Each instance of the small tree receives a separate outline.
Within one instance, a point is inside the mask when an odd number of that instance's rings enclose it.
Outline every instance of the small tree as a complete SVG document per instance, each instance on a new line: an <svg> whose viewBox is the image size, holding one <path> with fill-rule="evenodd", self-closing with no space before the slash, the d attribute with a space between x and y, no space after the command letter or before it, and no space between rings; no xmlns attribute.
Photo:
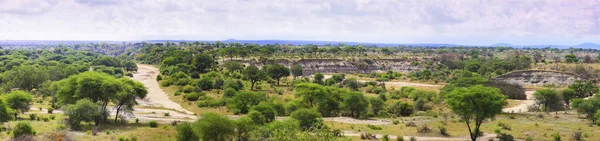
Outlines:
<svg viewBox="0 0 600 141"><path fill-rule="evenodd" d="M97 105L89 100L90 99L82 99L77 101L74 105L67 105L64 109L64 114L69 117L68 118L67 123L71 125L73 127L72 128L76 130L80 128L80 122L83 121L90 122L88 121L93 121L98 117L101 115Z"/></svg>
<svg viewBox="0 0 600 141"><path fill-rule="evenodd" d="M20 113L24 113L28 111L29 111L31 102L32 102L32 95L24 91L16 90L18 91L13 91L5 96L5 101L6 99L7 104L11 109L15 110L14 115L14 119L18 119L18 114Z"/></svg>
<svg viewBox="0 0 600 141"><path fill-rule="evenodd" d="M253 90L255 83L266 79L267 77L266 73L262 70L260 70L254 65L253 65L246 67L243 72L244 76L245 79L251 82L251 90Z"/></svg>
<svg viewBox="0 0 600 141"><path fill-rule="evenodd" d="M573 54L567 54L569 55L565 55L565 59L567 63L576 63L580 60Z"/></svg>
<svg viewBox="0 0 600 141"><path fill-rule="evenodd" d="M307 109L300 109L291 113L291 118L298 120L300 123L300 127L305 130L306 130L317 125L318 124L322 123L321 115L317 112L313 110Z"/></svg>
<svg viewBox="0 0 600 141"><path fill-rule="evenodd" d="M290 69L283 65L279 64L272 64L274 65L269 65L265 66L265 69L267 73L271 78L276 80L278 86L280 83L280 79L283 77L288 77L290 74Z"/></svg>
<svg viewBox="0 0 600 141"><path fill-rule="evenodd" d="M564 100L565 104L565 108L568 109L571 107L571 100L575 99L577 96L576 91L572 89L565 89L561 91L561 95L563 100Z"/></svg>
<svg viewBox="0 0 600 141"><path fill-rule="evenodd" d="M298 77L299 76L303 76L303 72L302 67L300 64L296 64L292 66L291 69L292 74L294 77L294 79Z"/></svg>
<svg viewBox="0 0 600 141"><path fill-rule="evenodd" d="M4 101L0 99L0 126L3 125L4 122L7 122L12 119L12 112L11 110Z"/></svg>
<svg viewBox="0 0 600 141"><path fill-rule="evenodd" d="M557 92L553 90L549 89L545 89L543 90L539 90L534 93L534 98L535 98L537 103L544 106L543 110L546 111L548 111L548 107L552 108L556 108L558 106L556 106L559 102L559 96Z"/></svg>
<svg viewBox="0 0 600 141"><path fill-rule="evenodd" d="M368 103L366 99L362 93L356 92L350 92L344 99L344 106L350 113L354 118L360 118L360 116L366 112L368 107Z"/></svg>
<svg viewBox="0 0 600 141"><path fill-rule="evenodd" d="M31 127L30 123L26 122L19 122L14 128L12 132L13 138L17 138L23 136L28 136L26 135L32 136L36 134L36 131Z"/></svg>
<svg viewBox="0 0 600 141"><path fill-rule="evenodd" d="M212 77L205 76L199 80L196 84L196 87L201 88L203 90L209 90L213 88L213 82L211 78Z"/></svg>
<svg viewBox="0 0 600 141"><path fill-rule="evenodd" d="M238 93L227 101L228 107L234 111L234 113L240 113L244 114L248 112L250 108L251 107L258 104L263 101L266 100L265 94L261 93L247 92L238 92Z"/></svg>
<svg viewBox="0 0 600 141"><path fill-rule="evenodd" d="M193 131L193 127L188 123L181 123L183 124L179 124L176 129L177 130L177 134L176 135L177 141L198 141L199 139L196 132Z"/></svg>
<svg viewBox="0 0 600 141"><path fill-rule="evenodd" d="M324 76L322 73L318 72L316 74L315 72L313 79L314 79L313 82L319 84L323 85L324 84L323 80Z"/></svg>
<svg viewBox="0 0 600 141"><path fill-rule="evenodd" d="M359 87L359 85L357 79L353 78L349 78L351 79L347 79L345 83L345 86L354 91L357 91Z"/></svg>
<svg viewBox="0 0 600 141"><path fill-rule="evenodd" d="M201 72L208 72L206 71L212 67L212 66L216 64L214 58L211 56L207 54L197 54L194 56L193 63L194 68L195 66L196 71Z"/></svg>
<svg viewBox="0 0 600 141"><path fill-rule="evenodd" d="M380 110L381 111L384 107L385 103L382 99L378 98L370 98L369 101L371 105L371 111L376 115L378 115Z"/></svg>
<svg viewBox="0 0 600 141"><path fill-rule="evenodd" d="M277 112L273 107L268 104L264 103L260 104L252 107L251 111L252 110L254 110L259 112L264 115L265 119L265 122L270 122L274 121L276 116L277 116Z"/></svg>
<svg viewBox="0 0 600 141"><path fill-rule="evenodd" d="M501 94L499 89L490 87L485 87L480 85L476 85L468 88L457 88L453 90L453 91L446 95L447 97L446 102L451 110L461 117L464 122L466 123L469 130L472 141L476 141L477 137L479 136L480 130L481 125L485 119L494 117L497 114L501 113L503 106L507 104L505 100L507 98ZM471 122L476 122L472 130Z"/></svg>
<svg viewBox="0 0 600 141"><path fill-rule="evenodd" d="M212 113L206 113L201 115L201 119L200 117L195 123L194 126L196 130L199 133L201 140L208 141L215 141L230 140L234 137L235 133L235 126L234 121L230 120L228 117L215 113L210 112Z"/></svg>

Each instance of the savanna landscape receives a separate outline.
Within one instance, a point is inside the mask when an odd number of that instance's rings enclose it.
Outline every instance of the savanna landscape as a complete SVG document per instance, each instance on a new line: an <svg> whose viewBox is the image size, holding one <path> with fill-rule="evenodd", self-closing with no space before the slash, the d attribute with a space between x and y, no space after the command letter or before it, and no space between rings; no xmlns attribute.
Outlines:
<svg viewBox="0 0 600 141"><path fill-rule="evenodd" d="M518 0L296 0L290 1L268 0L0 0L0 140L11 141L526 141L599 141L600 135L600 0L595 0Z"/></svg>

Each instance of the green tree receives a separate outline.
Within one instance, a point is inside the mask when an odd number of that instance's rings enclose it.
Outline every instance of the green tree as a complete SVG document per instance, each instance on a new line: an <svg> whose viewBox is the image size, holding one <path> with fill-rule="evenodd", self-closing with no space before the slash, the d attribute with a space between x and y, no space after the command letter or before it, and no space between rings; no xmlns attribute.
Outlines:
<svg viewBox="0 0 600 141"><path fill-rule="evenodd" d="M576 109L578 113L587 115L585 116L590 119L592 123L596 123L595 122L596 119L593 117L596 111L600 110L600 96L597 95L593 97L588 99L584 99L578 98L579 99L574 99L572 103L572 107Z"/></svg>
<svg viewBox="0 0 600 141"><path fill-rule="evenodd" d="M260 125L264 125L266 123L266 119L264 115L258 111L250 111L247 115L247 117L251 119L252 120L254 124Z"/></svg>
<svg viewBox="0 0 600 141"><path fill-rule="evenodd" d="M255 83L259 82L263 80L267 79L267 75L266 74L263 70L259 70L255 65L251 65L251 66L246 67L243 72L244 76L245 79L251 82L251 90L253 90Z"/></svg>
<svg viewBox="0 0 600 141"><path fill-rule="evenodd" d="M194 68L195 66L196 71L201 72L207 72L207 70L213 67L216 63L213 57L207 54L197 54L194 56L193 63Z"/></svg>
<svg viewBox="0 0 600 141"><path fill-rule="evenodd" d="M501 113L503 106L507 104L505 100L505 96L501 94L499 89L496 88L486 87L480 85L476 85L468 88L461 88L455 89L447 95L446 102L451 110L462 118L462 120L466 123L469 130L472 141L475 141L479 135L480 131L480 127L485 119L494 117L497 114ZM470 123L475 122L474 128Z"/></svg>
<svg viewBox="0 0 600 141"><path fill-rule="evenodd" d="M13 115L12 111L13 112L4 101L5 100L0 99L0 125L3 125L4 122L7 122L12 119L12 113Z"/></svg>
<svg viewBox="0 0 600 141"><path fill-rule="evenodd" d="M295 120L299 121L300 127L305 130L316 127L318 124L322 124L323 121L322 120L321 115L317 112L313 110L307 109L300 109L291 113L291 118L295 119Z"/></svg>
<svg viewBox="0 0 600 141"><path fill-rule="evenodd" d="M266 100L265 94L261 93L249 92L238 92L236 95L229 99L228 100L227 104L230 109L235 113L240 113L244 114L248 112L250 108L251 107L260 103L261 102Z"/></svg>
<svg viewBox="0 0 600 141"><path fill-rule="evenodd" d="M176 135L177 141L199 141L199 137L198 137L196 132L194 132L193 127L188 123L184 123L177 125L177 129L176 127L177 133Z"/></svg>
<svg viewBox="0 0 600 141"><path fill-rule="evenodd" d="M132 111L134 106L138 104L135 99L144 99L146 96L148 92L147 90L142 83L132 80L128 78L123 78L119 79L123 88L121 92L116 94L114 98L112 100L115 105L116 109L115 118L115 124L117 121L118 117L121 110Z"/></svg>
<svg viewBox="0 0 600 141"><path fill-rule="evenodd" d="M571 106L571 101L577 97L577 92L575 90L571 89L565 89L561 91L562 100L566 103L565 104L566 109L569 109Z"/></svg>
<svg viewBox="0 0 600 141"><path fill-rule="evenodd" d="M4 96L7 104L11 109L15 110L13 114L14 114L14 119L18 119L17 117L19 113L24 113L28 111L29 111L32 100L32 95L24 91L16 90L18 91L13 91L10 93Z"/></svg>
<svg viewBox="0 0 600 141"><path fill-rule="evenodd" d="M233 72L241 72L244 68L243 64L237 61L228 61L223 64L223 65L228 71Z"/></svg>
<svg viewBox="0 0 600 141"><path fill-rule="evenodd" d="M290 74L290 69L283 65L279 64L272 64L274 65L269 65L265 66L266 73L269 74L267 75L273 79L277 80L277 85L281 84L280 83L280 79L283 77L288 77Z"/></svg>
<svg viewBox="0 0 600 141"><path fill-rule="evenodd" d="M324 84L323 80L324 76L322 73L318 72L316 74L315 72L313 79L314 79L313 82L319 84L323 85Z"/></svg>
<svg viewBox="0 0 600 141"><path fill-rule="evenodd" d="M196 121L194 126L196 130L199 133L201 140L206 141L219 141L230 140L234 138L235 134L235 123L227 117L219 114L210 112L211 113L206 113L201 115L201 118L200 118Z"/></svg>
<svg viewBox="0 0 600 141"><path fill-rule="evenodd" d="M351 79L347 79L345 82L345 86L349 88L354 91L357 91L359 88L359 84L357 79L355 78L349 78Z"/></svg>
<svg viewBox="0 0 600 141"><path fill-rule="evenodd" d="M83 121L88 122L96 120L101 115L97 105L88 99L80 99L82 100L78 100L75 104L68 105L62 109L64 109L64 114L69 117L68 118L67 123L71 125L73 129L75 129L76 130L80 128L80 122Z"/></svg>
<svg viewBox="0 0 600 141"><path fill-rule="evenodd" d="M294 77L294 79L298 77L299 76L303 76L303 72L302 67L300 64L296 64L291 67L291 72Z"/></svg>
<svg viewBox="0 0 600 141"><path fill-rule="evenodd" d="M211 78L212 77L205 76L203 77L196 83L196 87L201 88L203 90L209 90L213 88L213 82Z"/></svg>
<svg viewBox="0 0 600 141"><path fill-rule="evenodd" d="M575 63L579 62L579 59L573 54L567 54L569 55L565 55L565 59L567 63Z"/></svg>
<svg viewBox="0 0 600 141"><path fill-rule="evenodd" d="M265 122L269 123L270 122L274 121L276 116L277 116L277 111L269 104L264 103L252 107L251 110L257 111L261 113L265 118Z"/></svg>
<svg viewBox="0 0 600 141"><path fill-rule="evenodd" d="M550 110L547 108L551 108L553 109L557 108L560 101L559 95L556 91L549 89L544 89L542 90L537 90L533 95L537 103L544 106L543 110L546 111Z"/></svg>
<svg viewBox="0 0 600 141"><path fill-rule="evenodd" d="M352 92L345 96L344 101L344 106L350 113L351 116L355 118L360 118L362 115L366 113L368 107L368 103L366 99L362 93L358 92Z"/></svg>
<svg viewBox="0 0 600 141"><path fill-rule="evenodd" d="M235 121L236 127L237 140L243 141L248 140L249 140L251 132L258 128L258 127L252 119L248 117L242 117Z"/></svg>
<svg viewBox="0 0 600 141"><path fill-rule="evenodd" d="M573 84L569 85L569 89L572 89L576 91L577 93L577 97L579 98L583 98L591 96L594 94L599 92L599 90L598 86L589 81L585 82L581 81L577 81Z"/></svg>
<svg viewBox="0 0 600 141"><path fill-rule="evenodd" d="M17 88L21 90L28 91L32 90L34 88L39 88L41 84L49 80L50 76L47 71L44 70L44 69L29 65L26 65L17 67L3 73L2 81L4 84L5 91L8 91L12 89Z"/></svg>
<svg viewBox="0 0 600 141"><path fill-rule="evenodd" d="M376 115L378 115L381 110L383 110L384 106L385 106L385 102L380 98L375 98L373 97L369 99L369 103L371 104L371 111Z"/></svg>
<svg viewBox="0 0 600 141"><path fill-rule="evenodd" d="M23 136L33 136L37 133L36 132L32 127L29 122L20 122L16 124L12 132L12 134L13 138L17 138Z"/></svg>
<svg viewBox="0 0 600 141"><path fill-rule="evenodd" d="M108 56L105 56L101 57L92 61L92 65L95 66L100 66L113 67L118 68L122 67L121 61L114 57Z"/></svg>

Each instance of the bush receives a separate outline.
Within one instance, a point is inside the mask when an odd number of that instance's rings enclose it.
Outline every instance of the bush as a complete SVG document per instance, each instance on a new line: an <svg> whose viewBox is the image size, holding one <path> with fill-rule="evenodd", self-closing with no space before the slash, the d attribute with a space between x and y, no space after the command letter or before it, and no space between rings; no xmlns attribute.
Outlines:
<svg viewBox="0 0 600 141"><path fill-rule="evenodd" d="M213 87L216 89L221 89L224 84L224 80L223 79L219 77L220 78L217 78L215 79Z"/></svg>
<svg viewBox="0 0 600 141"><path fill-rule="evenodd" d="M55 119L55 115L49 115L49 117L52 121L53 120Z"/></svg>
<svg viewBox="0 0 600 141"><path fill-rule="evenodd" d="M561 141L561 138L559 133L557 133L553 135L553 141Z"/></svg>
<svg viewBox="0 0 600 141"><path fill-rule="evenodd" d="M373 125L369 125L371 124L367 125L368 127L369 128L373 130L382 130L382 127L377 126Z"/></svg>
<svg viewBox="0 0 600 141"><path fill-rule="evenodd" d="M225 81L223 87L223 89L232 88L236 90L236 91L240 91L239 90L243 89L243 83L240 82L242 81L236 80L238 81L231 79L229 79Z"/></svg>
<svg viewBox="0 0 600 141"><path fill-rule="evenodd" d="M418 133L427 133L431 132L431 130L425 123L424 125L417 128Z"/></svg>
<svg viewBox="0 0 600 141"><path fill-rule="evenodd" d="M300 123L300 127L305 130L315 126L319 124L322 124L321 114L313 110L305 109L300 109L291 113L291 118L298 120Z"/></svg>
<svg viewBox="0 0 600 141"><path fill-rule="evenodd" d="M36 134L36 131L31 127L30 123L26 122L20 122L16 124L12 131L12 134L13 138L17 138L23 136L32 136Z"/></svg>
<svg viewBox="0 0 600 141"><path fill-rule="evenodd" d="M177 134L176 135L177 141L198 141L199 139L199 138L196 133L193 129L193 127L188 123L182 123L184 124L179 124L176 129L177 130Z"/></svg>
<svg viewBox="0 0 600 141"><path fill-rule="evenodd" d="M414 137L410 137L410 141L417 141L417 139L413 136Z"/></svg>
<svg viewBox="0 0 600 141"><path fill-rule="evenodd" d="M52 114L54 110L54 108L50 107L47 109L47 113Z"/></svg>
<svg viewBox="0 0 600 141"><path fill-rule="evenodd" d="M213 82L211 78L206 76L202 78L196 83L196 87L201 88L203 90L209 90L213 88Z"/></svg>
<svg viewBox="0 0 600 141"><path fill-rule="evenodd" d="M384 88L380 87L375 87L377 88L373 89L373 93L377 94L386 92L386 90Z"/></svg>
<svg viewBox="0 0 600 141"><path fill-rule="evenodd" d="M174 96L178 96L181 95L181 91L180 90L176 90L174 94Z"/></svg>
<svg viewBox="0 0 600 141"><path fill-rule="evenodd" d="M381 140L384 141L389 141L390 139L389 140L389 135L385 134L382 138Z"/></svg>
<svg viewBox="0 0 600 141"><path fill-rule="evenodd" d="M394 120L392 122L394 125L398 125L400 122L398 120Z"/></svg>
<svg viewBox="0 0 600 141"><path fill-rule="evenodd" d="M172 81L169 79L161 81L161 83L160 83L162 87L167 87L171 85L172 85Z"/></svg>
<svg viewBox="0 0 600 141"><path fill-rule="evenodd" d="M237 92L234 88L228 88L224 90L224 97L229 98L234 96Z"/></svg>
<svg viewBox="0 0 600 141"><path fill-rule="evenodd" d="M205 94L202 92L192 92L194 93L186 94L185 96L186 100L191 101L197 101L200 96L204 96Z"/></svg>
<svg viewBox="0 0 600 141"><path fill-rule="evenodd" d="M512 135L505 133L499 133L497 137L499 141L514 141L514 137Z"/></svg>
<svg viewBox="0 0 600 141"><path fill-rule="evenodd" d="M182 91L185 93L189 93L194 91L194 87L190 85L187 85L182 87Z"/></svg>
<svg viewBox="0 0 600 141"><path fill-rule="evenodd" d="M149 124L150 127L153 128L157 128L158 127L158 123L155 121L150 121Z"/></svg>
<svg viewBox="0 0 600 141"><path fill-rule="evenodd" d="M37 114L30 114L29 116L30 120L35 120L37 116Z"/></svg>
<svg viewBox="0 0 600 141"><path fill-rule="evenodd" d="M404 141L404 139L402 135L398 135L397 137L397 141Z"/></svg>
<svg viewBox="0 0 600 141"><path fill-rule="evenodd" d="M575 131L572 136L573 140L580 141L582 140L582 132L580 131Z"/></svg>
<svg viewBox="0 0 600 141"><path fill-rule="evenodd" d="M162 76L161 75L157 75L157 76L156 80L159 81L163 80L162 79Z"/></svg>

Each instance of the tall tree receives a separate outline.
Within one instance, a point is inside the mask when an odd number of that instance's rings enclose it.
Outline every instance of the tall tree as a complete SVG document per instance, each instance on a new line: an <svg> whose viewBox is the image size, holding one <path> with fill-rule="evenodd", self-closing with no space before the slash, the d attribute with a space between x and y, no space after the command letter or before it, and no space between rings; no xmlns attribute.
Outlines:
<svg viewBox="0 0 600 141"><path fill-rule="evenodd" d="M233 139L233 138L235 134L235 125L234 121L233 121L227 117L216 113L206 113L201 115L201 119L200 117L194 124L194 126L196 130L199 134L201 138L201 140L206 141L222 141L229 140Z"/></svg>
<svg viewBox="0 0 600 141"><path fill-rule="evenodd" d="M557 105L559 104L560 100L558 93L556 91L549 89L545 89L541 90L537 90L533 95L537 103L544 106L543 110L547 112L549 107L554 109L559 107Z"/></svg>
<svg viewBox="0 0 600 141"><path fill-rule="evenodd" d="M246 67L243 72L244 76L245 79L251 82L251 90L254 90L254 86L256 83L261 81L267 79L267 77L266 73L262 70L258 69L259 68L254 65L253 65Z"/></svg>
<svg viewBox="0 0 600 141"><path fill-rule="evenodd" d="M123 89L120 93L116 94L113 100L113 103L115 103L116 110L115 117L115 122L116 124L119 114L121 110L133 111L133 106L138 104L135 99L141 99L145 98L148 92L142 83L126 78L122 78L118 80L120 80L123 87Z"/></svg>
<svg viewBox="0 0 600 141"><path fill-rule="evenodd" d="M467 125L472 141L476 141L477 137L479 136L480 130L481 125L485 119L494 117L497 114L501 113L503 106L507 104L505 100L507 98L501 94L499 89L490 87L485 87L480 85L476 85L468 88L458 88L446 95L447 97L446 102L451 110L462 118L462 119ZM475 122L474 128L470 123Z"/></svg>
<svg viewBox="0 0 600 141"><path fill-rule="evenodd" d="M273 79L277 80L277 85L281 84L280 83L280 79L283 77L288 77L290 74L290 69L283 65L279 64L272 64L274 65L269 65L265 66L266 73Z"/></svg>
<svg viewBox="0 0 600 141"><path fill-rule="evenodd" d="M352 92L345 96L344 101L344 106L350 113L351 116L355 118L359 118L363 115L362 114L366 113L368 107L368 103L366 99L362 93L358 92Z"/></svg>
<svg viewBox="0 0 600 141"><path fill-rule="evenodd" d="M216 64L216 63L213 57L207 54L203 53L201 54L197 54L194 56L193 63L194 68L195 66L196 71L201 72L207 72L208 70L209 69Z"/></svg>

